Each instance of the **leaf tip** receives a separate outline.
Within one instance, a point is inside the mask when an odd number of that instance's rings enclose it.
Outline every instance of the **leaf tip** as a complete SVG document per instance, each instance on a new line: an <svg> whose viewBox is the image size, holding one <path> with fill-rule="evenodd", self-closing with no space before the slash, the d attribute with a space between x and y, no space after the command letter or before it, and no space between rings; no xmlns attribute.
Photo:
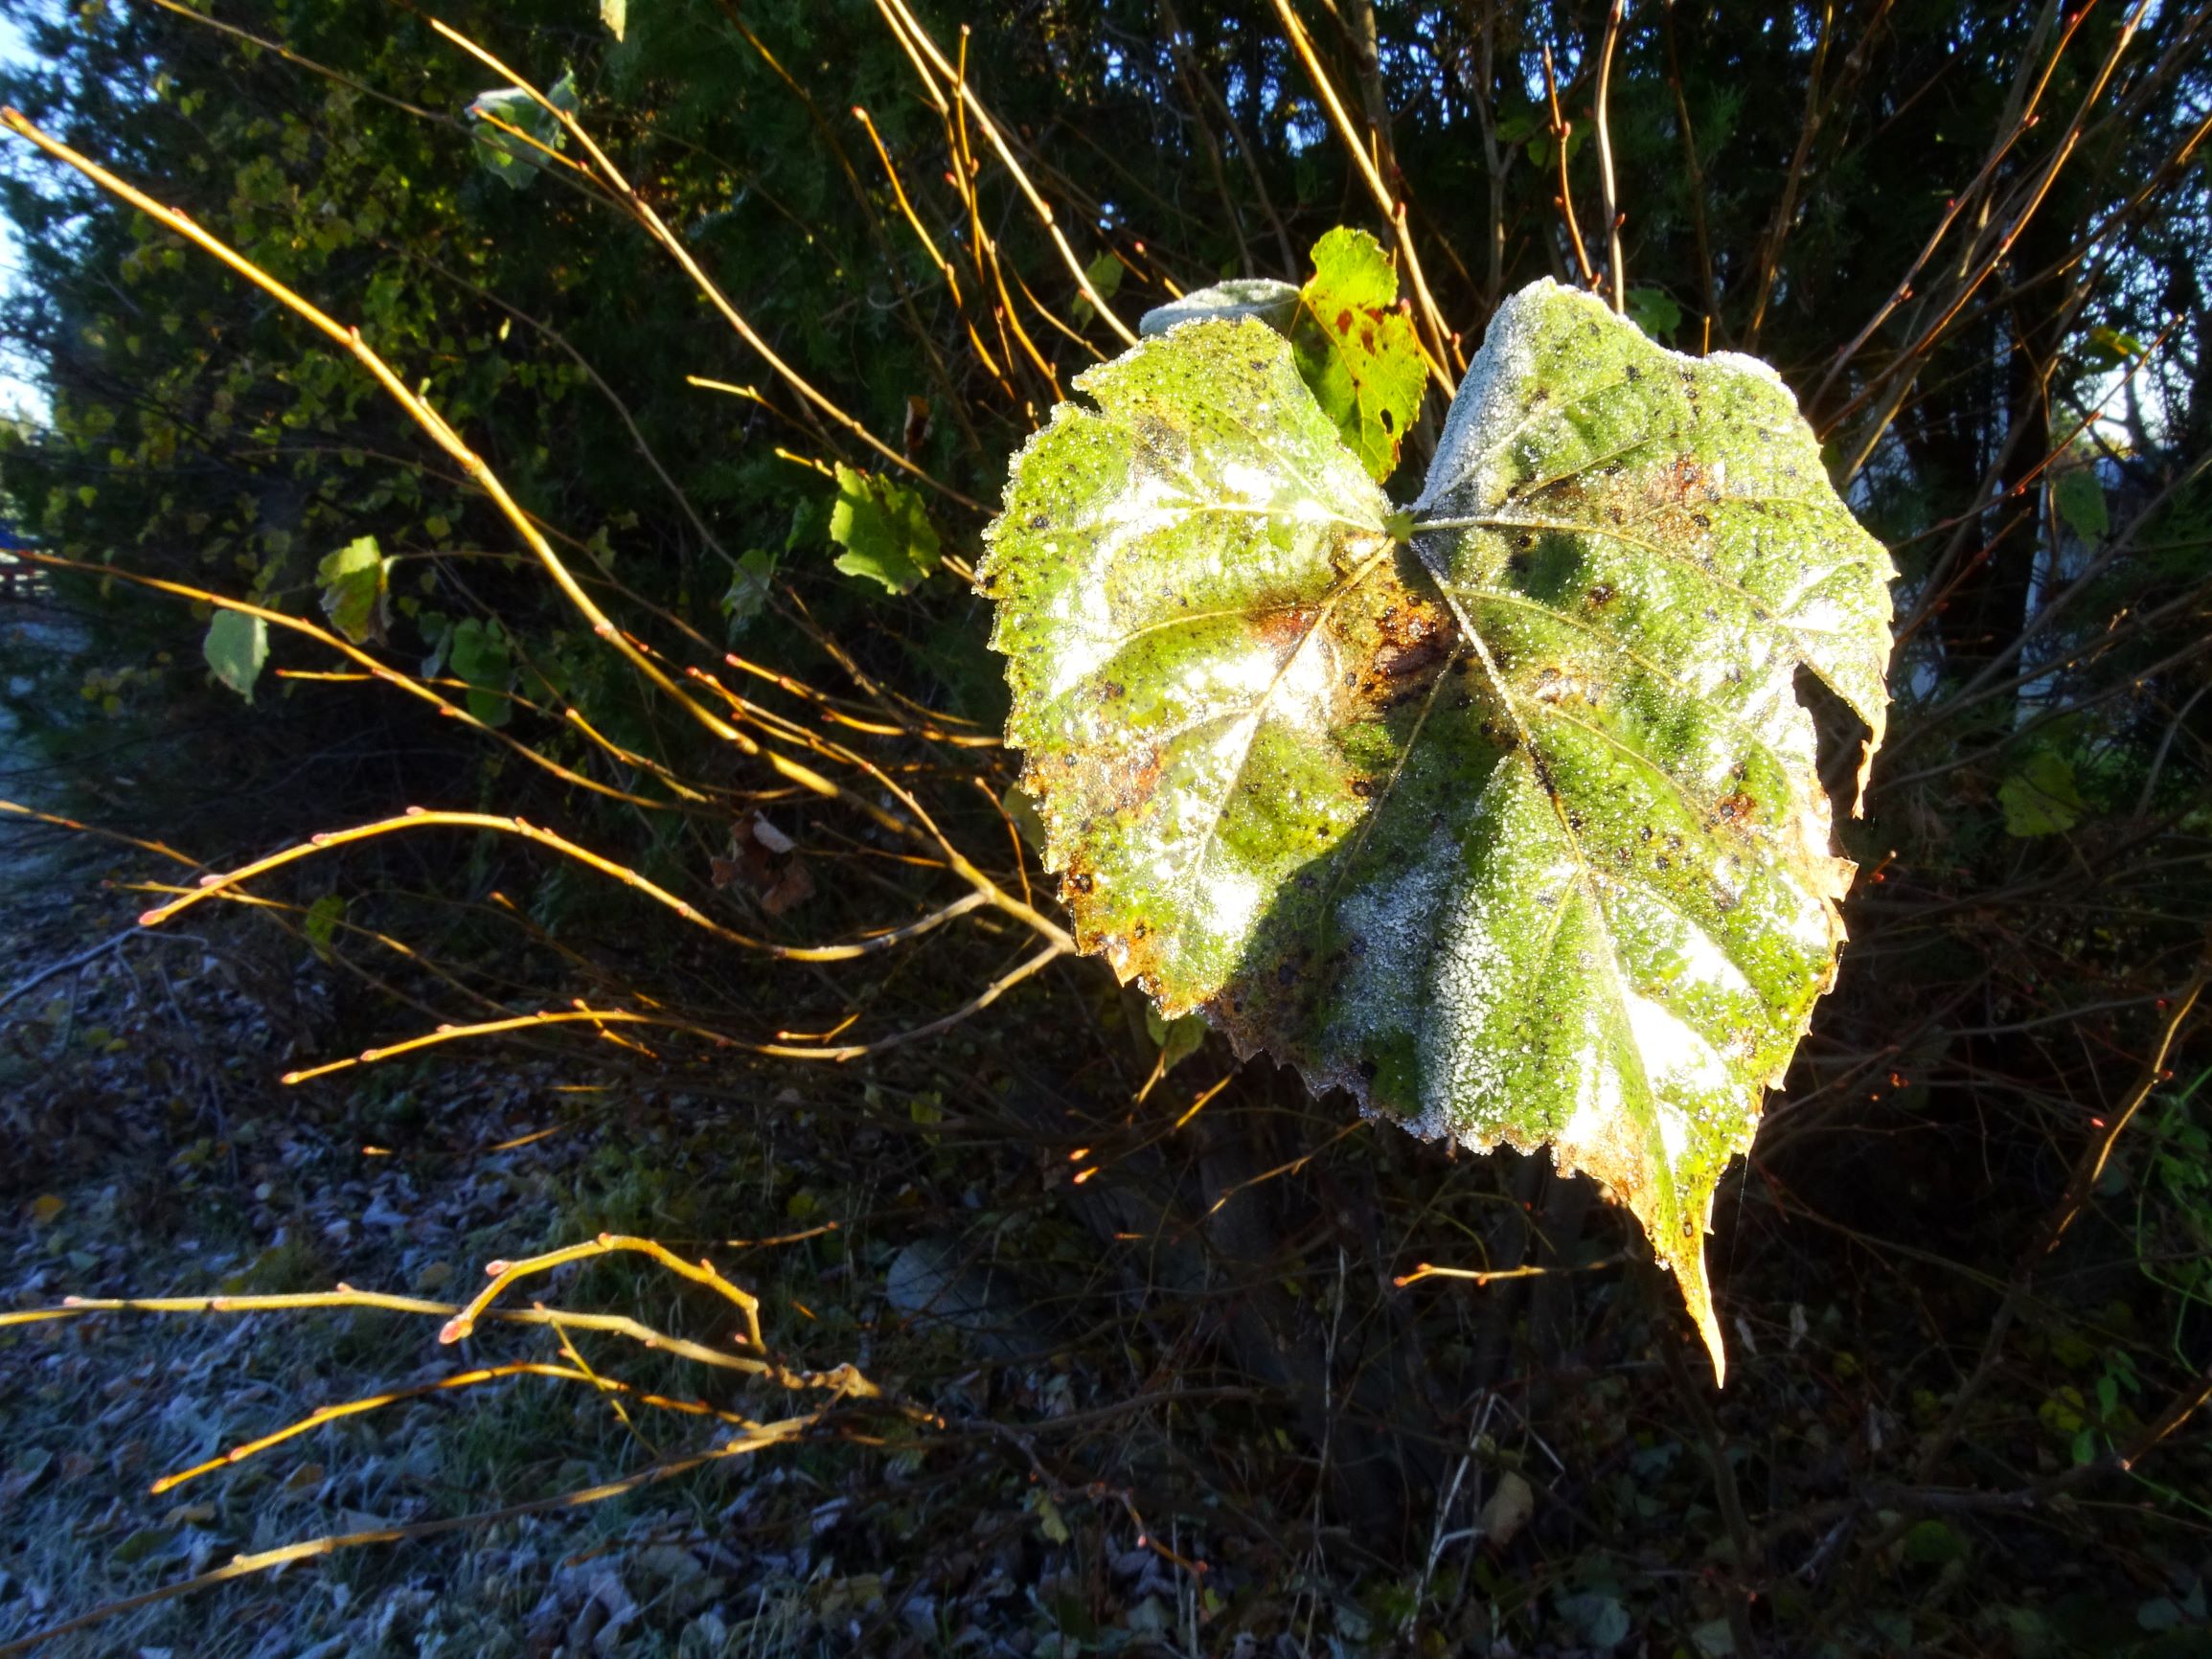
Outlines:
<svg viewBox="0 0 2212 1659"><path fill-rule="evenodd" d="M1727 1365L1724 1341L1712 1298L1710 1283L1706 1275L1702 1242L1699 1241L1690 1259L1674 1264L1674 1270L1687 1310L1698 1330L1712 1362L1716 1388L1724 1388Z"/></svg>

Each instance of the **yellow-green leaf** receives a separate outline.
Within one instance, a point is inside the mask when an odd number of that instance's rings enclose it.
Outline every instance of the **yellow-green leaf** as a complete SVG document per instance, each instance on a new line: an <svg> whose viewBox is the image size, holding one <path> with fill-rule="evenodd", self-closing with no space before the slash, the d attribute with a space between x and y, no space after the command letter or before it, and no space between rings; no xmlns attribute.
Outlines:
<svg viewBox="0 0 2212 1659"><path fill-rule="evenodd" d="M833 561L840 573L878 581L889 594L907 594L937 567L941 543L917 492L881 475L864 473L840 464L835 467L837 493L832 508L829 529L830 538L845 551Z"/></svg>
<svg viewBox="0 0 2212 1659"><path fill-rule="evenodd" d="M391 560L381 556L375 536L362 536L322 558L316 572L322 608L341 634L355 645L385 641L390 619L388 573Z"/></svg>
<svg viewBox="0 0 2212 1659"><path fill-rule="evenodd" d="M1404 433L1418 414L1427 376L1412 321L1398 306L1398 280L1393 258L1365 231L1340 227L1328 232L1311 251L1315 272L1300 291L1289 332L1300 371L1326 414L1373 477L1384 481L1395 469Z"/></svg>

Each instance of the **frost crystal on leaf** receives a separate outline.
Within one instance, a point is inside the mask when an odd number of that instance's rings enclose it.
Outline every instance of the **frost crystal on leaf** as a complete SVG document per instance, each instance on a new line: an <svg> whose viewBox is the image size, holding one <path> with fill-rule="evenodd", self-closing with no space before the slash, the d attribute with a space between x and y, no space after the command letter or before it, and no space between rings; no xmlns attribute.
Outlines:
<svg viewBox="0 0 2212 1659"><path fill-rule="evenodd" d="M1701 1249L1717 1180L1754 1132L1766 1088L1778 1082L1834 970L1851 866L1833 855L1811 719L1793 692L1800 666L1819 676L1881 737L1892 564L1836 498L1790 395L1762 363L1667 352L1588 296L1539 282L1504 305L1454 403L1406 542L1390 534L1391 507L1301 380L1289 345L1256 320L1201 320L1176 327L1078 379L1097 407L1062 406L1017 458L979 571L1015 696L1009 724L1079 938L1174 1017L1200 1009L1245 1053L1264 1049L1421 1135L1552 1150L1631 1209L1676 1277L1719 1372L1724 1362Z"/></svg>

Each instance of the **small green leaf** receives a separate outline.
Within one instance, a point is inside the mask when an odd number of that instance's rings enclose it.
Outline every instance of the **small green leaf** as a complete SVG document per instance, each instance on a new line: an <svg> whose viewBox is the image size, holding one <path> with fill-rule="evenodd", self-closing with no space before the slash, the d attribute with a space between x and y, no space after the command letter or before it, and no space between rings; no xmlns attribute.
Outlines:
<svg viewBox="0 0 2212 1659"><path fill-rule="evenodd" d="M1121 261L1108 249L1096 257L1085 269L1085 278L1102 299L1111 299L1117 292L1123 279L1125 268ZM1080 326L1088 322L1095 313L1087 296L1078 294L1071 307L1071 310Z"/></svg>
<svg viewBox="0 0 2212 1659"><path fill-rule="evenodd" d="M1590 1173L1635 1215L1671 1268L1719 1372L1724 1356L1702 1258L1714 1193L1834 977L1851 864L1834 855L1811 718L1793 683L1809 668L1881 739L1893 565L1836 496L1790 395L1766 366L1726 352L1698 359L1663 351L1592 297L1539 281L1502 306L1448 417L1406 542L1390 534L1391 506L1301 377L1288 347L1259 322L1198 321L1147 341L1076 380L1093 406L1062 405L1017 456L979 569L1014 697L1007 740L1020 750L1079 943L1151 993L1166 1020L1202 1010L1243 1056L1263 1049L1425 1137L1553 1150L1558 1167Z"/></svg>
<svg viewBox="0 0 2212 1659"><path fill-rule="evenodd" d="M2103 367L2113 367L2133 357L2142 355L2146 349L2138 338L2108 325L2100 325L2090 330L2090 355Z"/></svg>
<svg viewBox="0 0 2212 1659"><path fill-rule="evenodd" d="M390 619L388 572L391 561L381 556L375 536L363 536L321 559L317 573L323 610L342 635L354 645L385 640Z"/></svg>
<svg viewBox="0 0 2212 1659"><path fill-rule="evenodd" d="M875 580L890 594L904 595L920 584L937 567L941 544L917 492L878 474L867 474L839 464L835 468L837 489L829 522L829 537L845 551L835 561L835 568L846 575Z"/></svg>
<svg viewBox="0 0 2212 1659"><path fill-rule="evenodd" d="M1655 287L1643 286L1630 288L1624 300L1628 316L1649 338L1670 344L1682 320L1682 308L1666 290Z"/></svg>
<svg viewBox="0 0 2212 1659"><path fill-rule="evenodd" d="M1345 441L1377 481L1386 480L1395 469L1404 432L1418 414L1427 378L1412 320L1397 307L1398 281L1393 259L1364 231L1341 227L1328 232L1313 248L1314 276L1304 285L1289 332L1300 374Z"/></svg>
<svg viewBox="0 0 2212 1659"><path fill-rule="evenodd" d="M2161 1597L2143 1601L2136 1609L2136 1621L2139 1627L2148 1632L2160 1633L2179 1627L2185 1621L2181 1608L2171 1598Z"/></svg>
<svg viewBox="0 0 2212 1659"><path fill-rule="evenodd" d="M1627 1610L1616 1597L1599 1590L1559 1597L1558 1605L1561 1615L1573 1625L1585 1643L1608 1653L1627 1640L1633 1627Z"/></svg>
<svg viewBox="0 0 2212 1659"><path fill-rule="evenodd" d="M1203 1015L1195 1013L1172 1020L1163 1019L1156 1010L1147 1007L1146 1017L1148 1034L1161 1052L1160 1070L1163 1075L1198 1051L1211 1028Z"/></svg>
<svg viewBox="0 0 2212 1659"><path fill-rule="evenodd" d="M1943 1520L1931 1518L1915 1523L1904 1534L1901 1542L1902 1553L1906 1561L1925 1566L1942 1566L1966 1555L1966 1542L1955 1530Z"/></svg>
<svg viewBox="0 0 2212 1659"><path fill-rule="evenodd" d="M133 1531L108 1552L106 1558L111 1565L130 1566L158 1556L171 1554L176 1537L176 1529L169 1527L148 1527Z"/></svg>
<svg viewBox="0 0 2212 1659"><path fill-rule="evenodd" d="M1038 1532L1049 1544L1065 1545L1071 1541L1072 1534L1059 1506L1049 1492L1038 1487L1033 1487L1026 1493L1025 1506L1036 1518Z"/></svg>
<svg viewBox="0 0 2212 1659"><path fill-rule="evenodd" d="M254 688L267 656L267 627L264 619L226 608L218 610L212 619L203 645L204 655L212 670L220 681L251 704Z"/></svg>
<svg viewBox="0 0 2212 1659"><path fill-rule="evenodd" d="M2074 828L2089 809L2080 793L2073 765L2068 759L2049 751L2040 751L2031 756L2019 769L2004 779L1997 789L2008 834L2027 838L2066 832Z"/></svg>
<svg viewBox="0 0 2212 1659"><path fill-rule="evenodd" d="M452 619L445 613L433 610L422 610L416 619L427 650L419 670L420 676L426 680L436 679L443 673L452 640L453 626Z"/></svg>
<svg viewBox="0 0 2212 1659"><path fill-rule="evenodd" d="M2061 470L2051 482L2053 503L2060 516L2087 542L2102 541L2109 533L2109 517L2106 493L2092 465L2080 465Z"/></svg>
<svg viewBox="0 0 2212 1659"><path fill-rule="evenodd" d="M508 724L513 707L504 693L512 681L513 658L507 638L497 620L468 617L454 625L445 643L446 660L453 673L470 687L466 700L470 714L485 725L496 728Z"/></svg>
<svg viewBox="0 0 2212 1659"><path fill-rule="evenodd" d="M327 963L331 960L331 948L339 923L343 920L347 906L343 897L335 894L320 897L308 909L303 921L303 931L311 947L320 959Z"/></svg>
<svg viewBox="0 0 2212 1659"><path fill-rule="evenodd" d="M776 554L755 548L739 557L728 586L720 602L720 608L727 621L728 637L734 642L764 610L770 595L778 562Z"/></svg>

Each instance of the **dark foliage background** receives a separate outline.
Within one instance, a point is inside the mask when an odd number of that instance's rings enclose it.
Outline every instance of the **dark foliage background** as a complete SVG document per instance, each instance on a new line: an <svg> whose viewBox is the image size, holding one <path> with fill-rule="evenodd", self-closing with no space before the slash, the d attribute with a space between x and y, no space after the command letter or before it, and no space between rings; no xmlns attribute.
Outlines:
<svg viewBox="0 0 2212 1659"><path fill-rule="evenodd" d="M825 1365L855 1354L950 1420L942 1441L808 1452L896 1586L849 1630L842 1606L790 1642L927 1650L905 1607L975 1594L988 1641L1295 1650L2086 1653L2204 1651L2208 1450L2194 1408L2212 1388L2212 1142L2194 995L2211 915L2212 301L2211 14L2191 6L1647 4L1628 9L1608 104L1630 312L1679 349L1756 352L1795 388L1852 501L1902 567L1892 734L1844 847L1861 864L1842 977L1718 1214L1710 1249L1737 1367L1715 1397L1623 1220L1536 1158L1446 1156L1209 1044L1141 1096L1158 1050L1096 963L1061 963L943 1036L839 1068L748 1058L680 1037L632 1053L536 1038L639 1101L710 1102L718 1142L657 1160L636 1228L674 1244L837 1220L840 1234L778 1256L775 1341ZM938 893L851 808L805 800L679 715L581 625L489 507L353 366L215 263L14 144L3 181L24 257L4 331L52 393L52 420L5 434L0 489L56 572L45 628L12 635L13 797L231 863L411 803L548 824L740 925L795 941L906 920ZM988 733L1003 708L981 603L945 575L896 600L832 568L823 462L881 463L792 393L605 194L550 169L518 190L478 163L465 108L495 80L402 2L221 7L221 30L163 5L11 8L40 59L5 77L5 99L360 329L483 454L626 628L760 701L771 740L825 706L718 664L728 646L854 708L861 689ZM928 498L948 553L970 557L1009 453L1113 336L980 136L972 216L950 185L960 154L877 6L636 0L619 43L587 5L454 5L440 16L544 85L573 69L586 125L763 339L947 491ZM1119 318L1227 275L1304 277L1306 249L1337 222L1391 233L1273 5L1180 0L924 7ZM905 954L817 970L733 955L511 838L396 836L273 876L264 891L415 942L445 979L352 935L327 954L347 986L314 1034L331 1056L492 1011L649 996L696 1028L759 1042L859 1017L877 1036L935 1018L1008 967L1015 940L948 928ZM1580 276L1544 80L1552 57L1578 240L1607 263L1592 111L1605 8L1313 0L1292 9L1391 193L1462 363L1500 297L1538 276ZM191 606L98 573L150 575L315 617L317 560L363 534L399 558L385 665L424 673L457 618L498 619L509 659L481 676L516 741L647 804L580 790L379 683L265 677L251 707L207 678ZM1011 890L1025 881L995 806L1011 764L889 729L855 735ZM816 892L788 917L762 916L715 875L755 811L798 839ZM1132 1624L1132 1517L1208 1567L1184 1631ZM74 1172L68 1126L19 1113L23 1195ZM482 1256L563 1241L549 1216L483 1231ZM1395 1285L1422 1261L1544 1275ZM776 597L747 619L740 559L773 556ZM885 1293L902 1272L942 1292L923 1313ZM276 670L346 667L280 636ZM389 1084L316 1097L340 1121ZM1443 403L1433 393L1406 466L1417 476Z"/></svg>

